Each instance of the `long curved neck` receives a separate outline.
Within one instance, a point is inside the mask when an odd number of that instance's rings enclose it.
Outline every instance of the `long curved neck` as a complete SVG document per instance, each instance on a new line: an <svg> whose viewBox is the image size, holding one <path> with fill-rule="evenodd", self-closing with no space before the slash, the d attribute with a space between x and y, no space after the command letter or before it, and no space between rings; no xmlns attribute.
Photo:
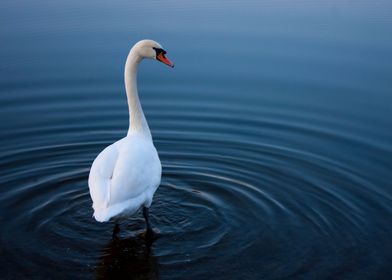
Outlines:
<svg viewBox="0 0 392 280"><path fill-rule="evenodd" d="M128 135L140 134L140 133L150 138L151 138L151 134L139 100L138 92L137 87L137 70L138 66L142 59L134 50L131 50L126 60L124 75L127 98L129 109L130 122L129 126Z"/></svg>

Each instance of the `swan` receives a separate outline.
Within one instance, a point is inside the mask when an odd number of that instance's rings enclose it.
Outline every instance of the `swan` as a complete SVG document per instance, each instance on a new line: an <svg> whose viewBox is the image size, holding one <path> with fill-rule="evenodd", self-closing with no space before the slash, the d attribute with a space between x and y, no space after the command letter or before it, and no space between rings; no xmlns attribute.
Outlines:
<svg viewBox="0 0 392 280"><path fill-rule="evenodd" d="M99 222L116 221L113 235L120 231L117 221L133 215L142 207L146 225L146 232L153 232L149 219L149 208L152 202L154 193L160 185L162 168L160 160L152 139L151 133L139 100L137 86L137 69L140 62L145 58L157 60L173 68L173 63L165 56L166 52L159 43L152 40L143 40L136 43L131 49L126 61L124 75L126 92L129 110L130 121L127 136L108 146L96 157L92 164L89 175L88 184L94 212L93 217Z"/></svg>

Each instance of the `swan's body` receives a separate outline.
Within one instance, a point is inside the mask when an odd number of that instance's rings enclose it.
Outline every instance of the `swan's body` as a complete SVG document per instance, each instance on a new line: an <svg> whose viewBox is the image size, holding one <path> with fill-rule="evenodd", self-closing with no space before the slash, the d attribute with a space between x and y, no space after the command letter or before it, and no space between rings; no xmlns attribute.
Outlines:
<svg viewBox="0 0 392 280"><path fill-rule="evenodd" d="M135 213L141 206L150 207L153 196L160 183L161 177L161 164L155 148L151 140L141 135L129 135L104 149L97 157L93 163L90 173L89 182L91 196L93 200L94 216L97 221L102 222L108 221L112 218L126 217Z"/></svg>
<svg viewBox="0 0 392 280"><path fill-rule="evenodd" d="M91 168L88 182L93 205L95 219L100 222L105 222L113 219L124 218L135 213L139 208L143 207L148 229L149 229L148 216L148 209L151 205L153 196L161 181L161 163L153 143L150 131L138 98L136 73L138 65L143 58L150 58L159 60L164 63L173 66L171 62L164 56L165 52L159 44L150 40L144 40L137 43L131 50L128 56L125 67L125 83L130 115L130 124L127 136L104 149L95 159Z"/></svg>

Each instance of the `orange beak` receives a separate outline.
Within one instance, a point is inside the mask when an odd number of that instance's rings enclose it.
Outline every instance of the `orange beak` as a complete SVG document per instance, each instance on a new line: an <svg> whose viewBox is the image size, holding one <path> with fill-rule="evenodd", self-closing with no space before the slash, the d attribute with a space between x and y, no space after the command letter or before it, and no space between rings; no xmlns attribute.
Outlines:
<svg viewBox="0 0 392 280"><path fill-rule="evenodd" d="M174 68L174 64L167 58L165 57L163 53L159 53L161 54L158 54L156 58L161 62L173 68Z"/></svg>

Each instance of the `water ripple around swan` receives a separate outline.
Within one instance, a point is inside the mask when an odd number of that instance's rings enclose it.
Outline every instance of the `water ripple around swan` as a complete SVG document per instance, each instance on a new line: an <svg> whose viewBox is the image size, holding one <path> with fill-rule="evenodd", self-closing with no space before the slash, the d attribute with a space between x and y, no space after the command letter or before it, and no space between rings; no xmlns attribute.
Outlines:
<svg viewBox="0 0 392 280"><path fill-rule="evenodd" d="M391 45L391 10L387 1L351 3L339 1L305 1L301 3L242 1L226 1L224 5L215 1L138 1L117 1L112 3L64 1L52 4L45 0L32 3L7 1L0 2L0 34L2 45L0 56L0 205L0 270L4 279L253 279L391 279L392 194L391 183L392 152ZM163 178L150 211L152 223L160 237L150 246L140 237L145 225L141 212L122 223L119 239L111 239L113 224L94 222L87 182L91 162L103 148L124 136L128 125L128 115L123 83L123 65L130 43L147 36L161 41L177 66L170 70L151 61L143 62L139 70L139 90L142 103L163 167Z"/></svg>
<svg viewBox="0 0 392 280"><path fill-rule="evenodd" d="M151 120L155 142L163 164L163 181L157 192L151 211L153 225L160 232L160 237L153 245L151 254L139 235L145 226L142 216L138 215L121 224L120 240L108 242L113 225L96 223L92 218L91 200L88 193L87 178L91 161L101 149L124 134L124 130L102 130L100 123L90 126L88 122L69 123L60 127L48 125L40 128L49 135L64 131L67 142L50 143L51 137L37 139L33 146L15 148L2 152L0 166L14 169L11 174L2 168L1 185L10 186L2 190L1 205L12 219L3 219L2 223L7 229L2 238L11 241L3 250L17 263L21 263L25 255L31 256L22 263L29 269L41 269L43 274L50 275L52 267L41 267L50 261L57 270L73 269L70 273L76 277L87 271L97 273L97 278L126 273L140 273L140 267L151 277L176 274L179 280L192 273L192 277L202 277L206 262L215 276L226 275L227 266L221 265L236 256L237 261L230 269L246 267L249 274L256 274L261 264L266 277L273 275L289 276L322 264L327 269L339 269L345 265L341 255L348 254L361 258L355 251L356 245L364 243L369 237L368 227L375 223L386 224L373 219L377 212L391 213L391 196L376 187L347 163L331 158L279 142L272 144L258 140L266 133L276 137L312 139L322 141L330 138L337 143L354 143L361 140L351 138L343 133L332 133L325 127L318 129L301 123L293 117L283 121L276 115L266 112L263 121L252 118L252 108L248 107L248 113L231 117L232 112L214 109L219 103L209 103L210 109L200 111L192 107L189 100L183 100L181 104L167 103L167 114L160 114L155 100L147 100L147 113ZM116 119L116 107L109 115L108 126ZM370 150L381 149L369 143L358 143ZM287 267L277 267L278 262L287 261ZM29 127L16 133L30 133ZM94 119L95 112L83 117ZM240 103L235 110L244 112ZM133 250L134 255L127 254L127 250ZM43 248L35 252L32 247ZM90 248L103 248L96 252ZM295 254L297 261L291 260Z"/></svg>

